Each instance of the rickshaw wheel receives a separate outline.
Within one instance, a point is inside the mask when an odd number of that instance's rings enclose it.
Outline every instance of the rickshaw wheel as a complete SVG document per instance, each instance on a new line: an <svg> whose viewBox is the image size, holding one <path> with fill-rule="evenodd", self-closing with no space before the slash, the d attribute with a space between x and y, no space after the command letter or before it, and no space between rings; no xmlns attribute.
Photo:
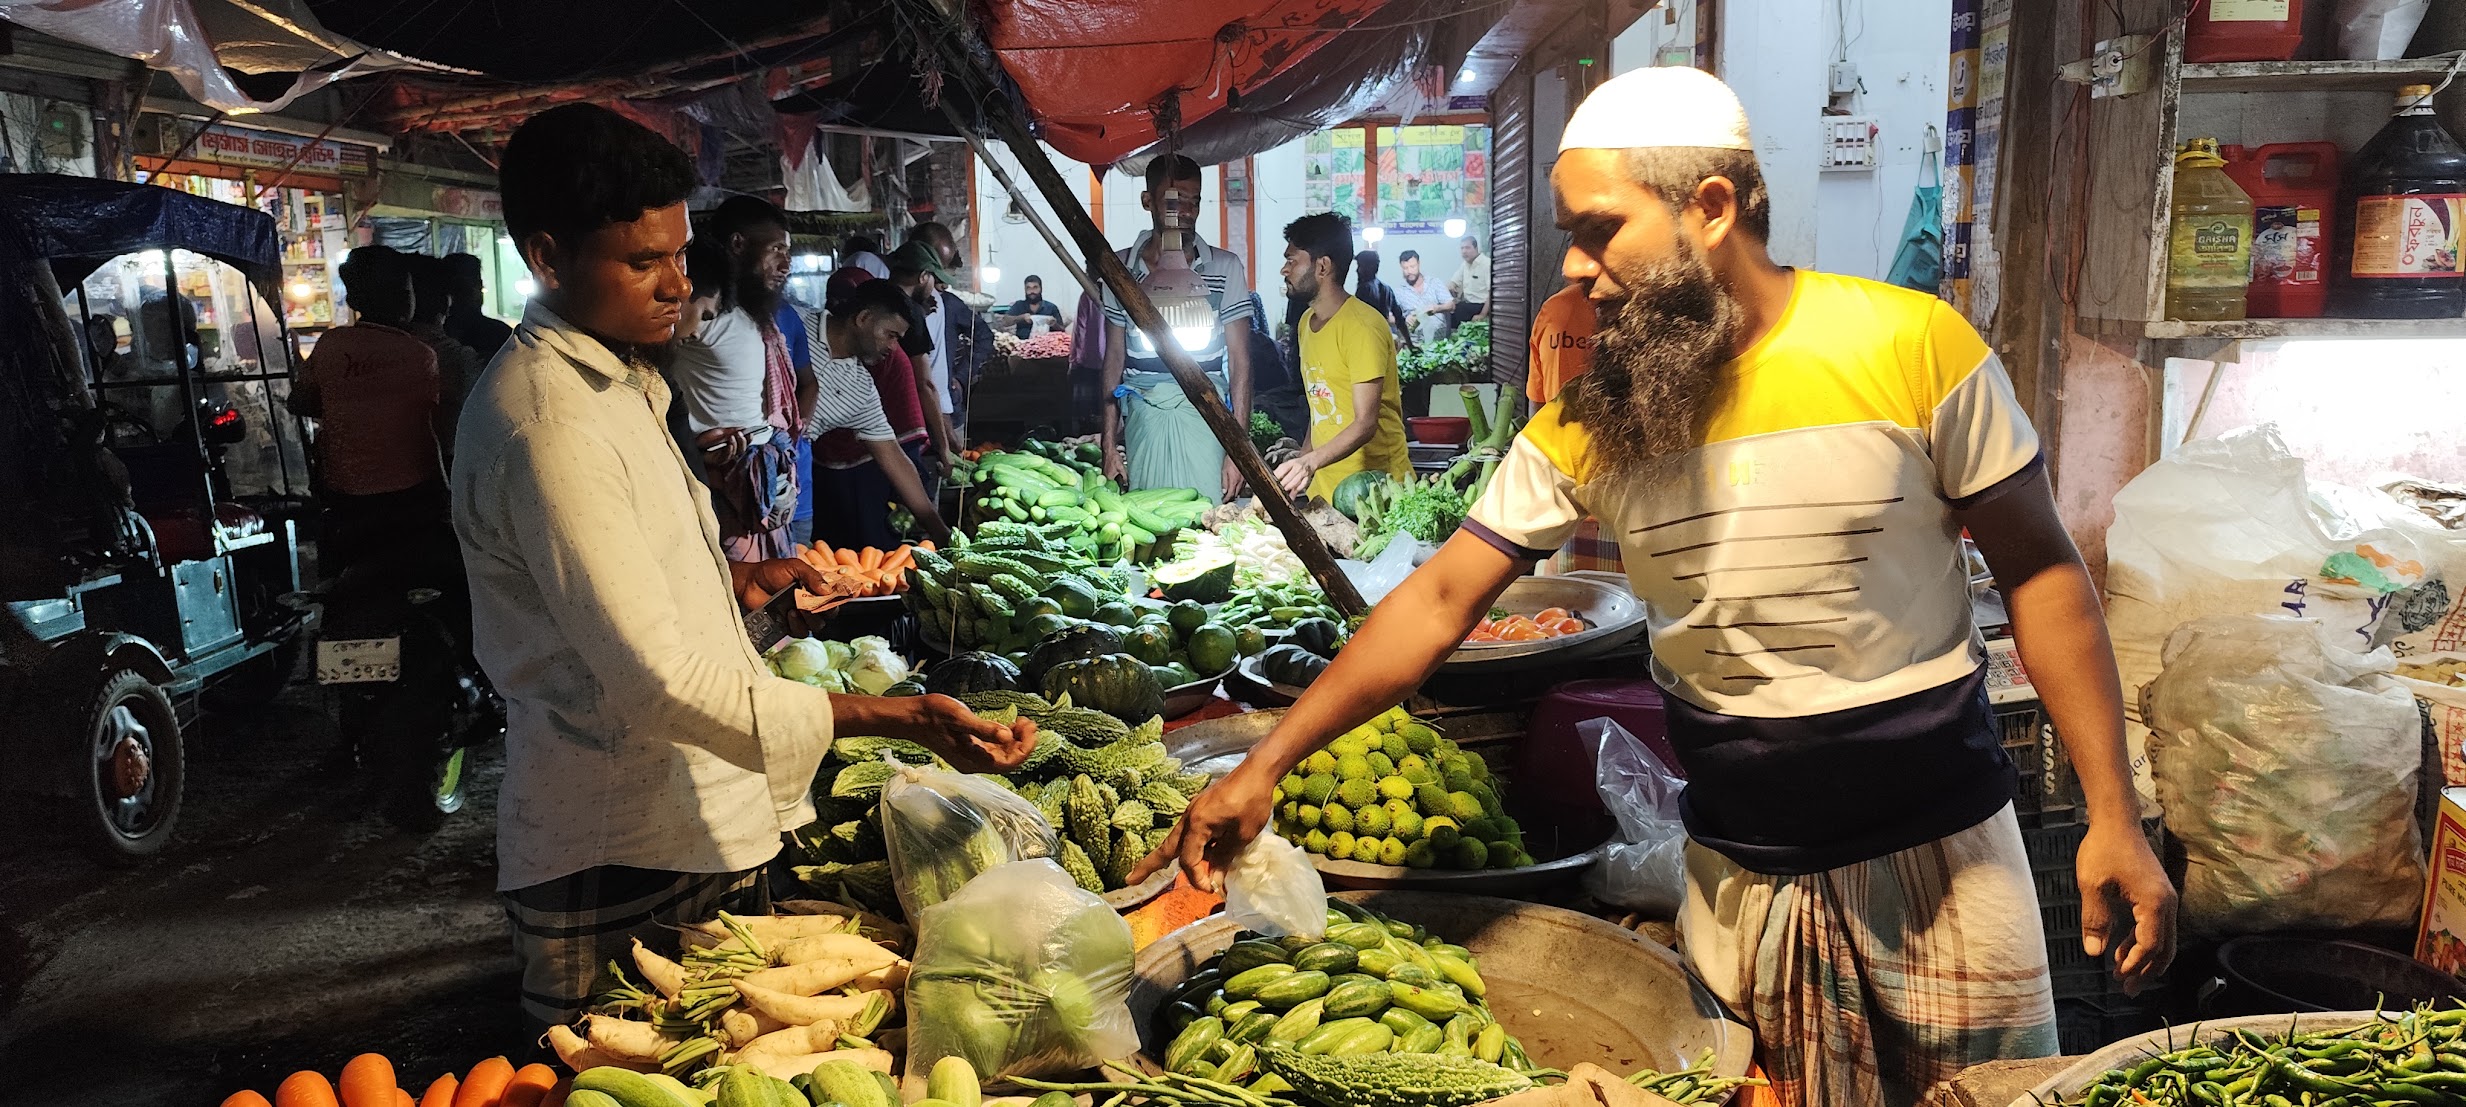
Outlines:
<svg viewBox="0 0 2466 1107"><path fill-rule="evenodd" d="M164 689L133 669L115 667L107 672L81 719L80 767L72 797L72 822L86 850L107 863L127 863L157 854L169 843L181 805L184 785L184 750L176 710Z"/></svg>

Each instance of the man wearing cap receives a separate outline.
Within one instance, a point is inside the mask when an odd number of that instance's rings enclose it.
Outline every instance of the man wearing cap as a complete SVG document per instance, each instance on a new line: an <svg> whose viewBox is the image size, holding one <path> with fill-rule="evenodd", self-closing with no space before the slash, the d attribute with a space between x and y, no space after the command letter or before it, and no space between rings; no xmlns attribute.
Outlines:
<svg viewBox="0 0 2466 1107"><path fill-rule="evenodd" d="M1755 1029L1764 1065L1782 1104L1908 1104L1938 1100L1949 1077L1982 1060L2050 1054L2057 1047L2045 944L2006 761L1989 710L1960 534L1971 533L2004 591L2022 655L2082 783L2090 822L2076 859L2085 945L2135 991L2165 970L2173 951L2174 892L2141 834L2122 735L2121 693L2095 590L2055 513L2036 437L1997 359L1962 318L1935 298L1879 283L1779 266L1766 253L1769 204L1737 98L1712 76L1686 68L1650 68L1607 81L1571 117L1553 173L1559 226L1573 237L1563 272L1586 287L1599 316L1591 369L1533 417L1458 534L1400 586L1242 766L1195 799L1179 828L1142 869L1175 857L1205 885L1268 820L1277 781L1307 754L1420 687L1509 583L1592 514L1620 541L1631 586L1647 608L1654 680L1666 694L1668 731L1689 781L1681 806L1690 836L1679 930L1691 968Z"/></svg>

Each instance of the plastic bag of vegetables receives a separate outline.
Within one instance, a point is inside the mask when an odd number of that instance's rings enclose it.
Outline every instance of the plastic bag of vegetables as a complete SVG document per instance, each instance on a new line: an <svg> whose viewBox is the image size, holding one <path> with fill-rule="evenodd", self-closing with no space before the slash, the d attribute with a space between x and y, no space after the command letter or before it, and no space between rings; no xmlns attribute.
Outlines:
<svg viewBox="0 0 2466 1107"><path fill-rule="evenodd" d="M1127 1003L1132 977L1133 945L1128 925L1100 897L1082 889L1056 862L1044 859L1003 864L982 874L949 899L923 910L908 986L907 1074L919 1080L943 1057L963 1057L986 1079L1065 1073L1129 1056L1139 1045Z"/></svg>
<svg viewBox="0 0 2466 1107"><path fill-rule="evenodd" d="M1226 915L1237 926L1271 936L1322 937L1326 926L1327 897L1322 877L1301 847L1278 834L1261 834L1230 864L1225 879Z"/></svg>
<svg viewBox="0 0 2466 1107"><path fill-rule="evenodd" d="M1057 856L1060 848L1056 831L1031 802L988 777L966 775L926 765L907 765L886 754L893 770L880 795L880 816L895 891L907 918L914 919L926 908L950 898L973 878L997 866L1020 860Z"/></svg>

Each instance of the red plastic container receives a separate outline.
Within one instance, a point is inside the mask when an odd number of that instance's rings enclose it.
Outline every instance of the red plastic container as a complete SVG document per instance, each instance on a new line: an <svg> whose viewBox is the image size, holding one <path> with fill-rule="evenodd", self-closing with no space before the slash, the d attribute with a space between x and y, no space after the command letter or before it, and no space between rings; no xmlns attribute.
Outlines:
<svg viewBox="0 0 2466 1107"><path fill-rule="evenodd" d="M2307 318L2323 316L2327 306L2331 245L2337 214L2337 194L2341 179L2339 151L2334 142L2275 143L2251 149L2235 146L2221 147L2227 175L2249 195L2255 207L2252 276L2247 292L2247 316L2257 318Z"/></svg>
<svg viewBox="0 0 2466 1107"><path fill-rule="evenodd" d="M2282 61L2291 59L2301 46L2305 0L2194 0L2185 29L2183 60L2190 62Z"/></svg>
<svg viewBox="0 0 2466 1107"><path fill-rule="evenodd" d="M1468 417L1407 417L1408 437L1415 442L1444 445L1463 445L1469 440L1471 423Z"/></svg>
<svg viewBox="0 0 2466 1107"><path fill-rule="evenodd" d="M1597 840L1616 828L1599 798L1595 778L1596 750L1578 734L1578 724L1596 718L1611 718L1657 756L1677 777L1686 778L1667 735L1666 711L1661 691L1648 679L1625 680L1603 679L1568 682L1550 691L1537 703L1517 753L1513 779L1519 803L1559 813L1558 824L1568 834Z"/></svg>

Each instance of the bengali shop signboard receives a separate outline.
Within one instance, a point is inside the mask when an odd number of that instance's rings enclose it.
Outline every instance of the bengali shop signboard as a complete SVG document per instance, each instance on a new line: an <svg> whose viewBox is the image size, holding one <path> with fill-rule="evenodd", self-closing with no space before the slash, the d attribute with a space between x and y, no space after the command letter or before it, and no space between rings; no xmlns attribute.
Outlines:
<svg viewBox="0 0 2466 1107"><path fill-rule="evenodd" d="M374 169L374 149L363 145L304 137L221 124L206 127L189 147L195 160L235 166L329 177L368 176Z"/></svg>

